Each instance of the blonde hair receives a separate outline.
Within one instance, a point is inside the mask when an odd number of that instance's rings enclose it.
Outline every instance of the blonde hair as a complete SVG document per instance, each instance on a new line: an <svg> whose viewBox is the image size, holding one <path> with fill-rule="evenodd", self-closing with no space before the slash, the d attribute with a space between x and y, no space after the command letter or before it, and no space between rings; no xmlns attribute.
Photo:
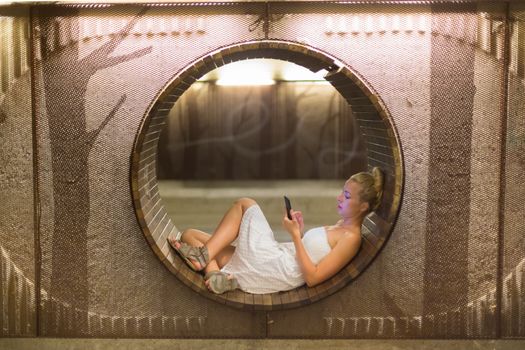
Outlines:
<svg viewBox="0 0 525 350"><path fill-rule="evenodd" d="M377 209L379 206L383 192L383 173L378 167L374 167L371 172L363 172L357 173L351 176L348 181L352 181L360 185L361 189L359 193L360 201L369 203L369 212Z"/></svg>

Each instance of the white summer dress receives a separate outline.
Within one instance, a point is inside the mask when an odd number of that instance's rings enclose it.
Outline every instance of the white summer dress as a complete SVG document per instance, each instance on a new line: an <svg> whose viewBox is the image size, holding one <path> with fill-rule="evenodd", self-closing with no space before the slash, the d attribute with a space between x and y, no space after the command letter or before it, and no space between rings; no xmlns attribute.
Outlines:
<svg viewBox="0 0 525 350"><path fill-rule="evenodd" d="M305 283L296 255L295 247L293 242L277 242L271 229L262 211L258 205L254 204L247 209L242 217L238 238L231 244L237 246L230 260L220 271L231 274L237 279L241 290L255 294L263 294L291 290ZM316 264L331 251L328 241L325 227L317 227L309 230L305 233L302 239L306 251L314 264Z"/></svg>

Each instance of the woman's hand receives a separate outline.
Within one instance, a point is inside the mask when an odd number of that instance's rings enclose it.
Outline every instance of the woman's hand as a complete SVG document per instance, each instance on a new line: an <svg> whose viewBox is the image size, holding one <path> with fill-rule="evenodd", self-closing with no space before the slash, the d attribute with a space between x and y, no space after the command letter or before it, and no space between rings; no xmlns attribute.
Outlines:
<svg viewBox="0 0 525 350"><path fill-rule="evenodd" d="M304 223L302 213L299 211L294 211L293 208L290 212L292 220L288 219L286 212L283 218L283 226L288 232L292 238L296 238L301 239L304 227Z"/></svg>
<svg viewBox="0 0 525 350"><path fill-rule="evenodd" d="M294 218L298 221L299 225L299 227L301 234L301 238L304 231L304 223L303 216L301 211L297 211L291 210L291 214L293 218Z"/></svg>

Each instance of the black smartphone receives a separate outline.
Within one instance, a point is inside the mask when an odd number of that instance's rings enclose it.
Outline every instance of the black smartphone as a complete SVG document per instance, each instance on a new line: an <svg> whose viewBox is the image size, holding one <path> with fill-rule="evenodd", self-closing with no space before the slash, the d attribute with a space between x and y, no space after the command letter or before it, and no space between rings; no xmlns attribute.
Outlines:
<svg viewBox="0 0 525 350"><path fill-rule="evenodd" d="M291 205L290 201L288 197L284 196L284 198L286 209L288 219L292 220L292 217L290 212L291 210Z"/></svg>

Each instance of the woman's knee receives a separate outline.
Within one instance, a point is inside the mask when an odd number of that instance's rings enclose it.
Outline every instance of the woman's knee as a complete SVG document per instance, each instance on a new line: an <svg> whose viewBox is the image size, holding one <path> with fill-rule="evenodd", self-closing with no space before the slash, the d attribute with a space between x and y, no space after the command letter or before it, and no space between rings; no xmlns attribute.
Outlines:
<svg viewBox="0 0 525 350"><path fill-rule="evenodd" d="M238 198L240 199L236 200L235 204L237 204L241 206L243 210L244 211L251 206L257 204L257 203L254 199L246 197L242 197L244 198Z"/></svg>
<svg viewBox="0 0 525 350"><path fill-rule="evenodd" d="M192 229L191 228L183 231L181 235L181 240L186 243L188 243L188 240L195 238L196 232L198 230Z"/></svg>
<svg viewBox="0 0 525 350"><path fill-rule="evenodd" d="M205 232L197 229L190 228L183 231L181 235L181 240L186 243L192 243L196 244L199 242L203 244L204 244L211 238L211 234Z"/></svg>

